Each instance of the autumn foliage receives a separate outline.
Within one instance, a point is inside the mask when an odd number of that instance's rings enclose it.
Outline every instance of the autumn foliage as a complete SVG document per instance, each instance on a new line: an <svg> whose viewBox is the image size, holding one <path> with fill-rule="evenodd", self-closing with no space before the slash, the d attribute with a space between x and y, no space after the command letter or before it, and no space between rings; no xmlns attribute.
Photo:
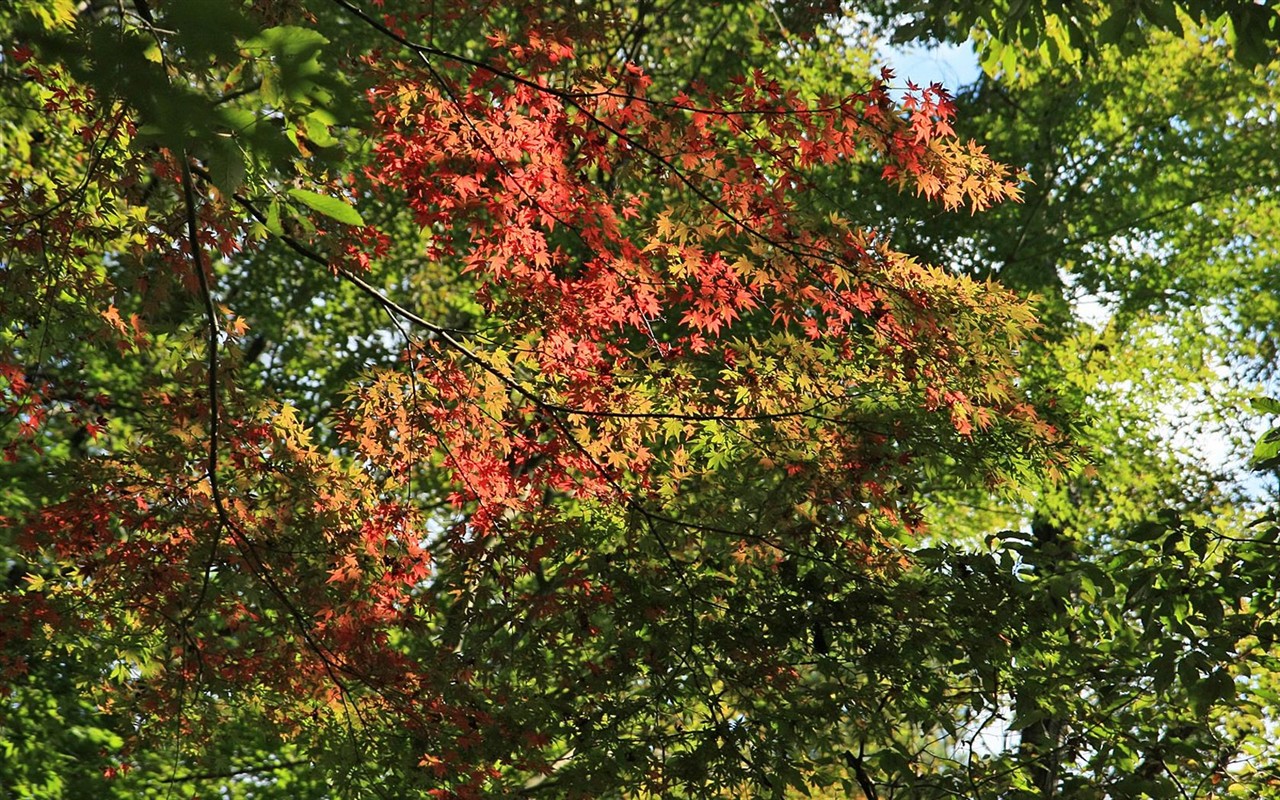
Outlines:
<svg viewBox="0 0 1280 800"><path fill-rule="evenodd" d="M185 753L247 717L310 751L373 752L434 797L502 796L551 781L585 797L618 787L660 794L795 784L844 756L828 743L822 715L873 713L861 683L840 672L838 652L857 645L858 587L891 580L904 563L897 537L929 526L918 498L936 476L994 486L1016 471L1054 469L1063 459L1058 433L1025 399L1012 359L1034 330L1031 308L1006 290L920 263L893 249L891 231L810 209L814 172L868 170L951 211L1018 198L1017 176L951 132L952 102L938 86L892 94L887 73L845 97L810 96L758 70L720 86L658 92L644 67L599 56L604 19L579 24L482 5L432 24L480 27L457 51L437 49L418 14L381 17L340 1L340 17L374 44L339 57L284 4L255 3L259 34L206 54L174 50L169 68L199 92L233 93L297 61L357 72L366 87L366 128L346 128L317 111L320 93L245 101L283 108L294 161L233 164L192 125L154 132L161 114L115 83L44 61L41 50L9 49L65 150L0 190L0 393L6 457L57 477L13 517L21 576L0 608L0 669L12 680L55 653L91 650L102 673L90 688L104 709L138 720L136 743L170 736ZM256 284L235 265L270 256L320 286L349 288L395 355L320 398L278 396L250 352L255 333L279 342L289 331L261 330L236 305ZM407 288L420 263L445 273L462 315L433 320ZM318 160L334 136L348 142L339 170ZM297 372L327 368L324 352L287 366ZM376 783L347 755L350 780ZM78 429L78 451L58 449Z"/></svg>

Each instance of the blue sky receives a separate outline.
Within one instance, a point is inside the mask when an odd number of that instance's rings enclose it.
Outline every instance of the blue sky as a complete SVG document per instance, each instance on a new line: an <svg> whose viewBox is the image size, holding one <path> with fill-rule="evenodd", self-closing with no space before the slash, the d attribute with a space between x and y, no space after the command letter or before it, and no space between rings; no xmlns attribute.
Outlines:
<svg viewBox="0 0 1280 800"><path fill-rule="evenodd" d="M896 73L899 85L904 85L909 80L923 86L938 82L953 93L961 87L975 81L981 72L977 57L970 43L958 45L887 47L881 48L879 55Z"/></svg>

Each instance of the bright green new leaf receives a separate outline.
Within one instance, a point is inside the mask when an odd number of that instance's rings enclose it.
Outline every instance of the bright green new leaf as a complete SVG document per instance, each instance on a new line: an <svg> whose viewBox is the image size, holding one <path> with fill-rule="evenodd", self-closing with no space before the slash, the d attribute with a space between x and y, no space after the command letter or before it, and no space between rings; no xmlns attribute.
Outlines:
<svg viewBox="0 0 1280 800"><path fill-rule="evenodd" d="M360 214L349 204L343 200L320 194L312 191L294 188L289 190L290 196L317 212L344 224L355 226L361 226L365 224Z"/></svg>

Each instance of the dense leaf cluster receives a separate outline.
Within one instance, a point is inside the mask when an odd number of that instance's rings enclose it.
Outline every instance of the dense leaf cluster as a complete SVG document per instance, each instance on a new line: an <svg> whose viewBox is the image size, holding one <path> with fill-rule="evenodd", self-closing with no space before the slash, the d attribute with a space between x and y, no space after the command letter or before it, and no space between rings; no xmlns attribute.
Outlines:
<svg viewBox="0 0 1280 800"><path fill-rule="evenodd" d="M97 4L18 1L0 12L0 552L0 797L731 797L1254 797L1276 792L1277 525L1258 479L1243 484L1186 443L1247 436L1242 401L1274 377L1277 248L1275 11L1266 5L1144 4L1133 17L1088 5L879 5L877 23L832 4L431 3L279 0ZM868 40L907 11L934 36L985 40L988 74L957 97L875 69ZM1254 466L1275 470L1275 432L1257 443Z"/></svg>

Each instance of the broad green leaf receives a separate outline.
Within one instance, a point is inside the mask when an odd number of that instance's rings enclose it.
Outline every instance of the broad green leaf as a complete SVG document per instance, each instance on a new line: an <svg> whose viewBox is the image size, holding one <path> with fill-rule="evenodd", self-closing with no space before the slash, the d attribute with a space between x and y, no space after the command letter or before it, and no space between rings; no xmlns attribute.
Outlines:
<svg viewBox="0 0 1280 800"><path fill-rule="evenodd" d="M1131 541L1140 542L1152 541L1161 538L1169 533L1170 529L1168 525L1154 520L1145 520L1134 527L1128 537Z"/></svg>
<svg viewBox="0 0 1280 800"><path fill-rule="evenodd" d="M361 226L365 224L357 210L344 200L306 190L294 188L289 190L289 195L317 212L344 224L355 226Z"/></svg>
<svg viewBox="0 0 1280 800"><path fill-rule="evenodd" d="M1250 402L1254 410L1260 413L1269 414L1280 414L1280 400L1270 397L1263 396L1251 398Z"/></svg>
<svg viewBox="0 0 1280 800"><path fill-rule="evenodd" d="M268 231L277 236L283 236L284 230L281 221L281 210L280 203L276 201L272 201L268 207L265 225Z"/></svg>
<svg viewBox="0 0 1280 800"><path fill-rule="evenodd" d="M246 176L246 168L244 154L234 138L228 137L216 137L209 140L210 150L208 161L208 170L215 186L226 196L230 196L240 189Z"/></svg>

